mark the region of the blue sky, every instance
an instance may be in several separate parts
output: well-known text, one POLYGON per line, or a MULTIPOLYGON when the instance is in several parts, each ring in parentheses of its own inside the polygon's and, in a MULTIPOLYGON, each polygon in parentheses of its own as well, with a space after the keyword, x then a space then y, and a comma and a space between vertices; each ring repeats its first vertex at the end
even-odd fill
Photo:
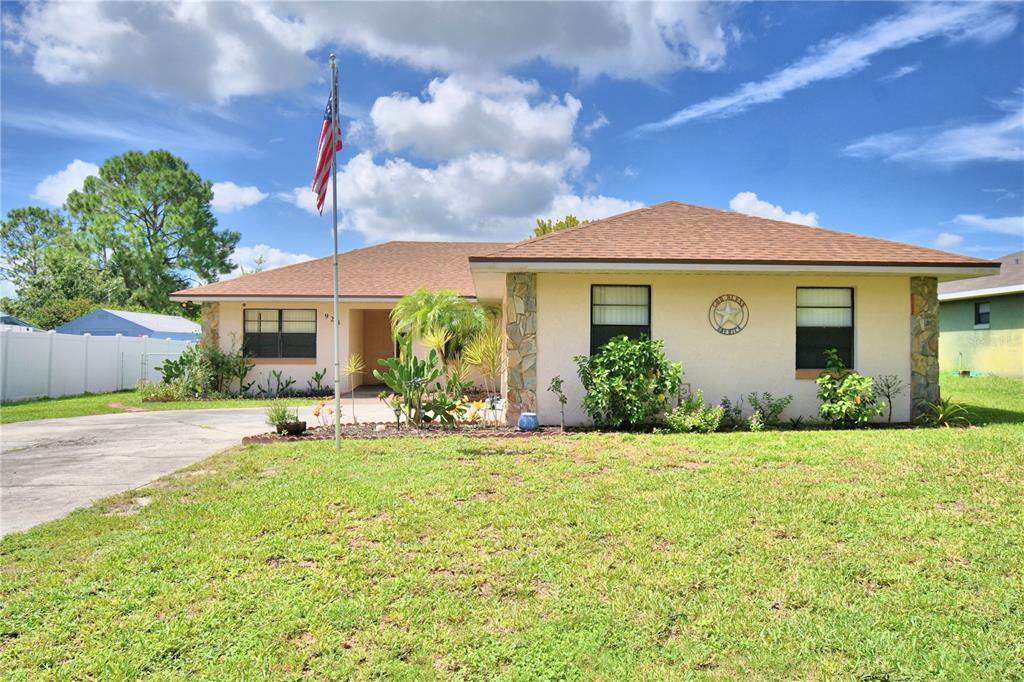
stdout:
POLYGON ((26 7, 5 3, 2 75, 2 209, 34 204, 55 206, 106 158, 130 149, 165 148, 181 156, 214 185, 219 225, 242 232, 237 261, 246 265, 260 252, 271 267, 330 252, 330 219, 312 213, 311 178, 315 145, 328 89, 327 54, 339 52, 345 145, 340 175, 345 249, 391 239, 515 240, 528 235, 537 216, 600 217, 669 198, 991 257, 1023 248, 1024 232, 1024 51, 1020 5, 851 3, 737 4, 326 4, 38 4, 26 7))

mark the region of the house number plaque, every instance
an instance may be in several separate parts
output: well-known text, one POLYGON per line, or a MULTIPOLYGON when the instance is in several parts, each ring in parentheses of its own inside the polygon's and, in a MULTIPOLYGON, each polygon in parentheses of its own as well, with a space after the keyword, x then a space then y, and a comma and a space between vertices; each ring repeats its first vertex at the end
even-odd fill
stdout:
POLYGON ((743 300, 734 294, 724 294, 715 299, 712 303, 709 310, 709 320, 712 327, 718 332, 724 335, 734 335, 743 330, 749 318, 749 312, 747 306, 743 300))

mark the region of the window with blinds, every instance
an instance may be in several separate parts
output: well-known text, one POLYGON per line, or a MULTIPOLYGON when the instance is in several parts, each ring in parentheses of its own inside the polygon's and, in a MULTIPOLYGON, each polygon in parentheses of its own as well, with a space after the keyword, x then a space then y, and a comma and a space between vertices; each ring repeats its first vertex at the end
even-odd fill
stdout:
POLYGON ((651 289, 649 285, 591 285, 591 340, 590 349, 591 355, 595 354, 602 346, 614 337, 624 335, 631 338, 651 335, 651 322, 650 307, 651 289))
POLYGON ((250 309, 244 310, 244 333, 243 346, 247 355, 258 358, 316 358, 316 311, 311 309, 250 309))
POLYGON ((836 349, 846 366, 852 368, 854 364, 853 349, 853 288, 797 288, 796 340, 796 369, 819 369, 825 366, 825 351, 832 348, 836 349))

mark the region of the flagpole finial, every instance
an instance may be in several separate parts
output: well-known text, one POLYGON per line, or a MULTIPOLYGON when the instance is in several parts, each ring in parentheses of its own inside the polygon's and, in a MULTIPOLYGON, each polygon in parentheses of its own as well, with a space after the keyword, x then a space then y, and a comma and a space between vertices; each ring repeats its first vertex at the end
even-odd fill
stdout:
POLYGON ((335 63, 336 57, 335 53, 330 53, 330 60, 333 64, 334 61, 335 63))

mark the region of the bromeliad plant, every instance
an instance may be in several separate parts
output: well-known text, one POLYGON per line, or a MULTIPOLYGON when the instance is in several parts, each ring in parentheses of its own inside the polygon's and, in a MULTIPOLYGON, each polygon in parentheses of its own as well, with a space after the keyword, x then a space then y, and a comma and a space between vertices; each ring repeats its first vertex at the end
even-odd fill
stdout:
POLYGON ((621 429, 635 429, 649 426, 670 408, 669 397, 677 394, 682 376, 682 363, 669 361, 663 351, 663 342, 643 337, 636 339, 620 336, 608 341, 594 356, 579 356, 575 358, 580 379, 586 392, 582 406, 599 427, 621 429))
POLYGON ((817 396, 822 403, 819 412, 824 421, 835 426, 846 428, 861 426, 882 413, 886 406, 884 402, 879 402, 874 390, 874 379, 847 369, 835 348, 825 351, 826 368, 815 381, 818 387, 817 396))

